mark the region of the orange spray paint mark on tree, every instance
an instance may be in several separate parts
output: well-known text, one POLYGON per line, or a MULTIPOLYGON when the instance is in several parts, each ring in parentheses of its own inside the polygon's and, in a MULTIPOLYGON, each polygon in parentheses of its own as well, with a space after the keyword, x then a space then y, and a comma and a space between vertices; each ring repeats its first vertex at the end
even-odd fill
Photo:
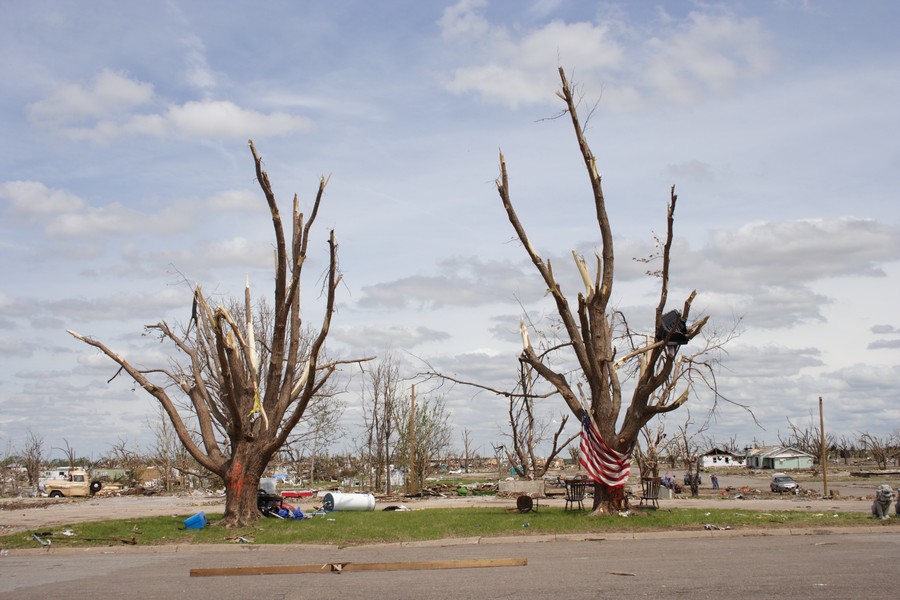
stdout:
POLYGON ((244 472, 243 465, 239 462, 236 461, 233 465, 231 479, 232 488, 235 490, 237 497, 241 497, 243 493, 244 481, 244 472))

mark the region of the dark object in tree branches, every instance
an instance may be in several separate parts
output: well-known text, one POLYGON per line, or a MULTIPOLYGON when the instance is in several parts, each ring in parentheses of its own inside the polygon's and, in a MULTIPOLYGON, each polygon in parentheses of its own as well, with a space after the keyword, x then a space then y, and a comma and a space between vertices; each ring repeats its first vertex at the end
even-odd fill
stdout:
POLYGON ((660 341, 664 340, 668 337, 667 345, 685 345, 690 341, 688 340, 686 323, 678 310, 673 310, 664 314, 661 318, 660 324, 656 332, 656 341, 660 341))

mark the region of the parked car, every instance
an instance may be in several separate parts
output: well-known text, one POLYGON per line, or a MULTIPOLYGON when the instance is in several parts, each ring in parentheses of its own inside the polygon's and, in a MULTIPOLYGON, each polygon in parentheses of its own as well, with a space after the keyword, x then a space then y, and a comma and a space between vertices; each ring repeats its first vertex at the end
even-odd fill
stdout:
POLYGON ((775 473, 773 476, 770 486, 771 491, 777 493, 791 492, 795 494, 799 492, 800 487, 797 481, 790 476, 783 473, 775 473))

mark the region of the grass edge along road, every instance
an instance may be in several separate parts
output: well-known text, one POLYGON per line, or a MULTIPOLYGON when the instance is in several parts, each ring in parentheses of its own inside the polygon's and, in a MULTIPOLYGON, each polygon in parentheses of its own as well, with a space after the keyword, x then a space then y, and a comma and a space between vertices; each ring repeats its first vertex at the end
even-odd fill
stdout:
POLYGON ((671 531, 714 529, 747 530, 789 528, 854 527, 877 524, 900 530, 900 520, 876 521, 868 513, 826 511, 818 513, 791 511, 754 511, 726 509, 682 508, 632 511, 625 516, 616 515, 590 517, 588 511, 566 511, 561 508, 549 507, 526 513, 498 507, 475 507, 400 511, 354 511, 319 514, 302 520, 262 518, 252 527, 233 529, 215 527, 220 515, 209 516, 210 525, 202 529, 185 529, 184 520, 191 515, 137 518, 78 523, 37 531, 24 531, 0 537, 0 549, 19 549, 54 545, 65 548, 132 545, 153 546, 180 544, 218 544, 241 543, 266 544, 325 544, 343 546, 382 543, 398 543, 460 538, 589 533, 671 531))

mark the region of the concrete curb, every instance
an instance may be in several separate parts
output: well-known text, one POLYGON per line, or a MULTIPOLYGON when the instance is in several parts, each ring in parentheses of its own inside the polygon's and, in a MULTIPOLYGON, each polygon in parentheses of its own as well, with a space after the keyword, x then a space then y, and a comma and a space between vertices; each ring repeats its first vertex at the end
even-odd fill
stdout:
POLYGON ((71 548, 55 547, 27 549, 8 549, 5 556, 66 556, 112 554, 170 554, 206 552, 228 553, 249 552, 265 554, 275 552, 316 550, 325 551, 338 551, 350 549, 451 547, 470 545, 491 545, 521 543, 584 542, 668 539, 686 539, 736 537, 765 537, 870 534, 878 533, 900 535, 900 528, 880 525, 865 526, 827 527, 789 529, 675 530, 666 530, 639 532, 599 532, 568 534, 548 534, 513 536, 453 538, 436 540, 345 546, 322 544, 212 544, 141 546, 113 546, 82 548, 71 548))

